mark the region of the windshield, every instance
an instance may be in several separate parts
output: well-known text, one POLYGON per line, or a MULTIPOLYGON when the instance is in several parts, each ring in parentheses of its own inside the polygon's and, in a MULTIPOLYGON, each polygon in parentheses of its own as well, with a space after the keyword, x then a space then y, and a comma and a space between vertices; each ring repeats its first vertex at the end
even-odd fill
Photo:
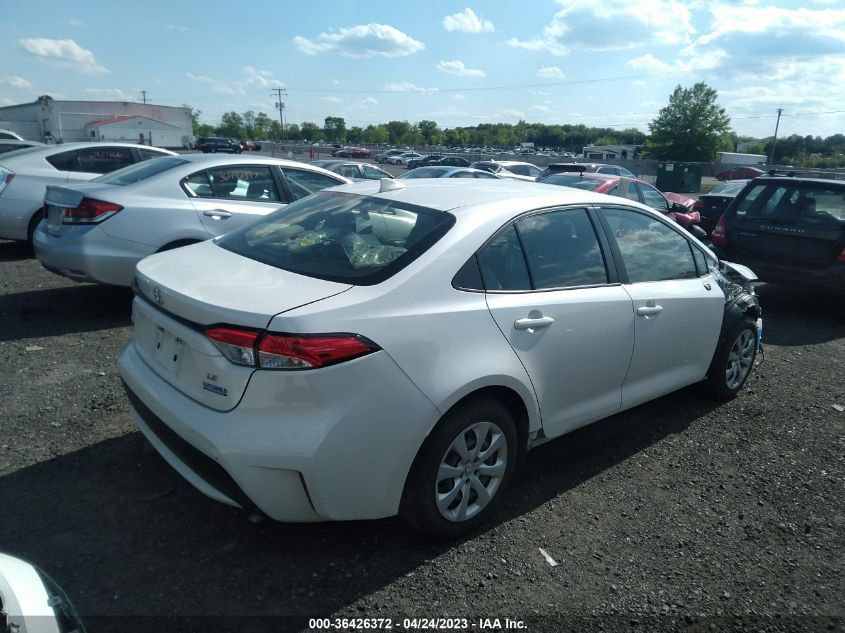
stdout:
POLYGON ((396 178, 403 179, 428 178, 441 178, 446 172, 453 171, 455 167, 446 167, 430 166, 428 167, 419 167, 403 174, 396 178))
POLYGON ((454 217, 444 212, 372 197, 338 192, 320 192, 277 211, 248 226, 220 238, 218 245, 232 252, 280 269, 325 280, 362 285, 371 285, 385 280, 412 262, 445 234, 455 222, 454 217))
POLYGON ((594 191, 607 182, 605 179, 593 179, 583 178, 578 175, 560 174, 553 174, 541 180, 542 184, 550 184, 571 187, 585 190, 594 191))
POLYGON ((165 157, 149 159, 114 171, 99 177, 92 180, 92 182, 122 186, 132 184, 146 179, 178 166, 189 162, 185 159, 177 157, 165 156, 165 157))

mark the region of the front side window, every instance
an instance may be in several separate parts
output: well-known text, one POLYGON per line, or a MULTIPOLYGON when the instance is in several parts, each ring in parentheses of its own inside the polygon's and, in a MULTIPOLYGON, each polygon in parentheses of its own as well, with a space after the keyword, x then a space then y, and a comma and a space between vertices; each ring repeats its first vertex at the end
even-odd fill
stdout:
POLYGON ((343 182, 323 174, 307 170, 284 167, 282 170, 294 201, 303 198, 323 189, 343 184, 343 182))
POLYGON ((263 166, 234 165, 230 167, 215 168, 193 174, 183 181, 185 188, 196 197, 249 201, 267 202, 280 200, 276 186, 269 167, 263 166))
POLYGON ((516 226, 523 243, 534 288, 539 289, 557 288, 603 284, 609 281, 598 239, 585 209, 570 209, 534 215, 517 221, 516 226))
POLYGON ((690 245, 687 239, 662 222, 646 214, 630 210, 607 208, 602 211, 621 254, 629 283, 697 278, 698 274, 690 245))
POLYGON ((657 210, 665 212, 669 207, 666 198, 655 188, 650 185, 643 183, 638 183, 644 204, 657 210))
POLYGON ((103 147, 93 147, 79 150, 78 157, 79 166, 78 171, 89 173, 105 174, 127 166, 133 164, 134 160, 130 148, 123 147, 119 147, 101 146, 103 147))
POLYGON ((280 269, 315 278, 358 285, 371 285, 385 280, 415 260, 445 234, 454 224, 454 216, 444 212, 367 196, 326 191, 296 202, 264 217, 257 222, 228 234, 216 243, 224 249, 280 269))

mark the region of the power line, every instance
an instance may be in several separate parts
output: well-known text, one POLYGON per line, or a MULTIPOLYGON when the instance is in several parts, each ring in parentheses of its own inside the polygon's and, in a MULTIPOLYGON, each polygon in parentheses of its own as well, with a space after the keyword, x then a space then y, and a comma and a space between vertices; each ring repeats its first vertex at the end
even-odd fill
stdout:
POLYGON ((143 102, 145 105, 147 102, 147 91, 145 90, 140 90, 139 92, 141 93, 143 102))

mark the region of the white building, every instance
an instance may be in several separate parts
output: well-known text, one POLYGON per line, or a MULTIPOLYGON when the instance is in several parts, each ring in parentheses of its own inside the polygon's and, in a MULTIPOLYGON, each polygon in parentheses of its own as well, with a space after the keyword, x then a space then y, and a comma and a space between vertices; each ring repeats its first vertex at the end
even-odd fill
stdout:
POLYGON ((31 103, 0 107, 0 128, 12 129, 27 139, 45 142, 63 142, 101 140, 129 142, 172 148, 186 147, 193 139, 191 108, 129 102, 86 101, 60 101, 46 97, 31 103))
POLYGON ((601 160, 612 159, 628 159, 639 158, 643 147, 640 145, 614 145, 600 146, 590 145, 583 147, 583 155, 585 159, 601 160))

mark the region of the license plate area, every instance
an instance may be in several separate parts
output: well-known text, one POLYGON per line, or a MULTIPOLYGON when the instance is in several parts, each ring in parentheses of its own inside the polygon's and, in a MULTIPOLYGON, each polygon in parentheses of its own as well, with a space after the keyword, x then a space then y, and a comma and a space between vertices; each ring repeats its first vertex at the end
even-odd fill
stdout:
POLYGON ((64 214, 64 207, 61 207, 53 205, 47 205, 47 231, 54 235, 58 235, 61 233, 62 221, 64 214))
POLYGON ((170 374, 177 375, 181 366, 185 351, 185 342, 180 338, 159 325, 155 325, 154 340, 154 348, 152 351, 153 358, 157 365, 170 374))

